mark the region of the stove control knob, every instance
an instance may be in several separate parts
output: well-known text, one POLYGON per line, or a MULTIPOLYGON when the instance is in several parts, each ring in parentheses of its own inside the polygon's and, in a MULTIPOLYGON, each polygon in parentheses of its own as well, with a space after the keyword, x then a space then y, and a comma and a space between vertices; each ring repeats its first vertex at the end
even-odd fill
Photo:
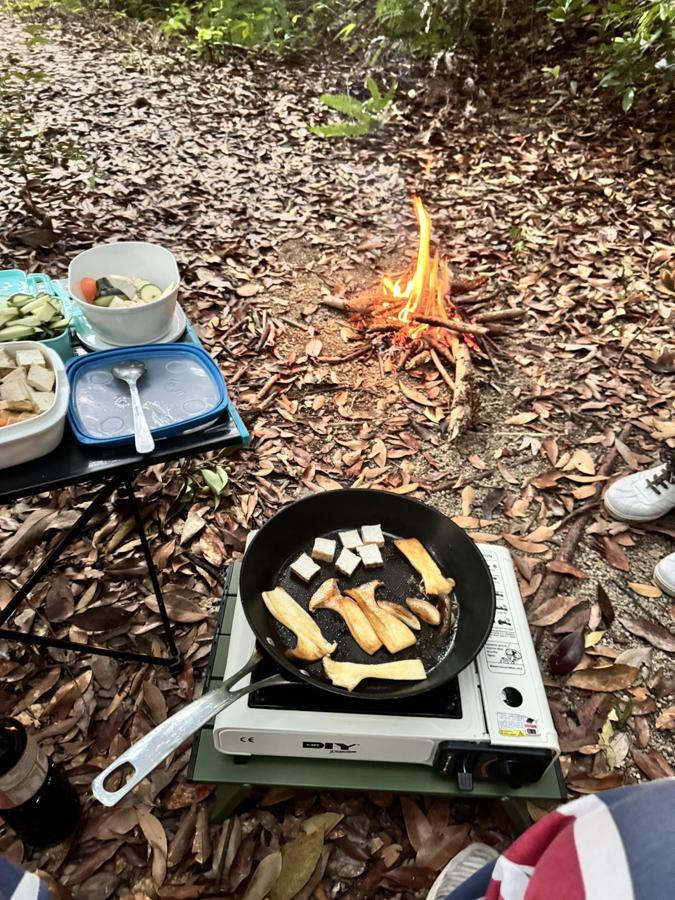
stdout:
POLYGON ((457 786, 459 791, 473 791, 473 774, 465 770, 457 772, 457 786))
POLYGON ((496 770, 495 775, 498 780, 508 783, 510 787, 517 788, 522 786, 522 781, 519 777, 513 764, 513 761, 507 758, 499 761, 496 766, 496 770))

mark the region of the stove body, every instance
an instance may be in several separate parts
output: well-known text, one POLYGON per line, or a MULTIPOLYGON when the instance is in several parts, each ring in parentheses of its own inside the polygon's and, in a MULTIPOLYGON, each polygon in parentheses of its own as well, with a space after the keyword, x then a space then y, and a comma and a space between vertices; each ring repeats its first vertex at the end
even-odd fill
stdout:
MULTIPOLYGON (((304 684, 264 689, 242 698, 215 717, 214 744, 219 751, 236 756, 259 755, 267 757, 328 758, 336 761, 351 760, 420 764, 432 766, 447 777, 456 779, 459 790, 471 790, 475 778, 502 781, 512 786, 537 781, 559 753, 558 739, 553 725, 509 551, 505 548, 478 544, 488 564, 496 587, 497 606, 493 628, 487 643, 475 661, 452 680, 436 690, 402 701, 357 701, 317 690, 304 684)), ((248 660, 256 641, 237 599, 232 626, 225 676, 231 676, 248 660)), ((242 679, 242 683, 274 673, 274 664, 266 658, 252 675, 242 679)))

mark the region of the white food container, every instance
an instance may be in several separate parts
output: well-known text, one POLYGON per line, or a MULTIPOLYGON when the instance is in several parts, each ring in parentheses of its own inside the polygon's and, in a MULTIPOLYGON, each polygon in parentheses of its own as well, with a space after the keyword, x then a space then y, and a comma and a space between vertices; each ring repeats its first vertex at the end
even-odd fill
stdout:
POLYGON ((45 357, 47 364, 55 373, 55 400, 50 409, 26 421, 0 427, 0 470, 24 463, 48 454, 58 446, 63 436, 70 391, 64 363, 55 351, 38 342, 30 341, 19 341, 0 344, 12 357, 17 350, 29 350, 37 349, 45 357))
POLYGON ((93 329, 108 343, 118 346, 129 346, 155 342, 167 334, 172 324, 176 307, 179 281, 179 273, 176 259, 168 249, 152 243, 136 241, 128 241, 94 246, 75 257, 69 265, 68 278, 69 293, 93 329), (88 277, 97 279, 111 275, 137 276, 157 285, 162 292, 172 284, 176 285, 172 291, 154 302, 123 308, 102 307, 85 301, 80 289, 80 279, 88 277))

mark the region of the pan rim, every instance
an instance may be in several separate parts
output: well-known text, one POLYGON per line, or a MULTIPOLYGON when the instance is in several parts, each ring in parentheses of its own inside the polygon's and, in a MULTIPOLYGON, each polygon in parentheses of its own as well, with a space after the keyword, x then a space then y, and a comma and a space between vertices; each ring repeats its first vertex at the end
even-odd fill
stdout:
POLYGON ((373 702, 403 699, 430 692, 449 682, 473 663, 484 647, 492 630, 496 608, 496 596, 494 584, 487 562, 470 535, 443 513, 417 499, 387 491, 381 491, 370 488, 341 488, 307 495, 289 503, 280 509, 260 527, 245 551, 240 572, 239 591, 242 607, 249 625, 256 639, 256 645, 289 677, 289 681, 299 681, 311 687, 335 694, 373 702), (365 692, 357 689, 350 691, 326 681, 318 681, 315 676, 303 671, 298 664, 284 657, 276 647, 270 646, 260 638, 258 631, 249 614, 249 605, 241 594, 246 558, 267 527, 299 505, 310 505, 332 495, 348 493, 364 496, 387 494, 401 504, 413 508, 420 508, 444 519, 449 530, 467 541, 475 558, 476 567, 484 577, 487 590, 483 602, 489 605, 489 612, 483 632, 475 643, 477 648, 471 658, 462 666, 448 666, 448 673, 440 684, 429 684, 427 680, 416 682, 405 682, 403 687, 380 693, 365 692))

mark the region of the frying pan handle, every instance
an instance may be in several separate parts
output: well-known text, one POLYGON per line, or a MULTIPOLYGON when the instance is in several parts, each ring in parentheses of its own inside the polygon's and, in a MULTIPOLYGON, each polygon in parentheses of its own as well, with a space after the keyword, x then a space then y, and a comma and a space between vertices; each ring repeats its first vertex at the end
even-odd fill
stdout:
POLYGON ((290 684, 282 675, 276 675, 246 685, 236 691, 230 691, 231 687, 252 671, 261 659, 261 655, 256 651, 242 668, 224 681, 221 687, 204 695, 164 721, 117 758, 112 764, 92 781, 92 792, 95 798, 105 806, 113 806, 133 789, 165 759, 222 710, 228 707, 241 697, 261 687, 290 684), (126 767, 131 769, 131 775, 123 786, 114 792, 105 788, 106 781, 115 773, 126 767))

